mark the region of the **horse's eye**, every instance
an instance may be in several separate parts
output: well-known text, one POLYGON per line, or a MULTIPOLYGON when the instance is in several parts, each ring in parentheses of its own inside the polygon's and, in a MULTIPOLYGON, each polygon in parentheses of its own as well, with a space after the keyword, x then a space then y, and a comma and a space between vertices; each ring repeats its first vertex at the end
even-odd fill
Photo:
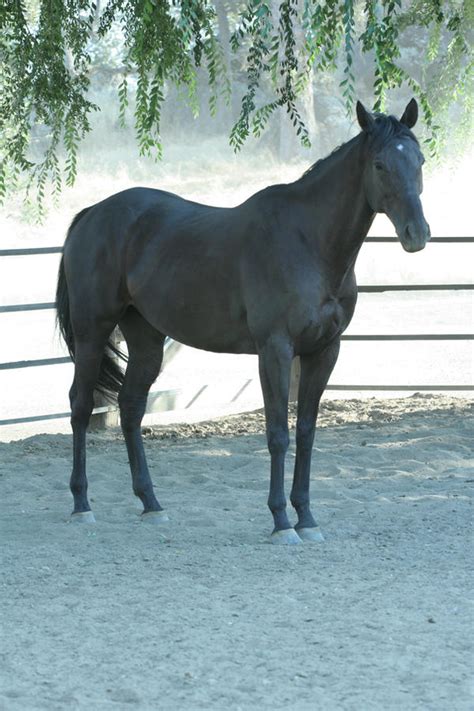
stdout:
POLYGON ((386 168, 385 167, 382 161, 375 161, 375 163, 374 164, 377 171, 382 171, 386 168))

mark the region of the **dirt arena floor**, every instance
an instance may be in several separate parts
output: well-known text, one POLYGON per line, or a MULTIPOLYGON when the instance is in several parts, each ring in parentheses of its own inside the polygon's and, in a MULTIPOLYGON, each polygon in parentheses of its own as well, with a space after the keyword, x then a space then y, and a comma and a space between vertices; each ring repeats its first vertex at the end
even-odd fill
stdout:
MULTIPOLYGON (((171 518, 164 528, 140 521, 138 501, 132 495, 125 448, 119 432, 89 435, 89 493, 97 521, 95 525, 69 524, 71 500, 68 488, 71 442, 67 435, 40 435, 12 443, 0 443, 1 533, 2 559, 1 574, 0 708, 6 711, 130 709, 188 711, 207 709, 222 711, 281 709, 308 711, 468 710, 473 708, 472 516, 474 404, 470 400, 416 396, 399 400, 327 401, 323 407, 313 460, 312 494, 325 543, 283 547, 270 545, 271 518, 266 506, 269 464, 261 413, 251 413, 204 424, 146 428, 146 445, 158 497, 171 518)), ((288 454, 288 485, 294 452, 288 454)))

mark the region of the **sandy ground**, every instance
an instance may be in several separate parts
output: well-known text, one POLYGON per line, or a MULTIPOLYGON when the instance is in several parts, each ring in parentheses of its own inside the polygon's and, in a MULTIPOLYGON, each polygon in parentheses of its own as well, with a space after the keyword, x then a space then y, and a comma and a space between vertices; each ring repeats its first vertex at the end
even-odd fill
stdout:
POLYGON ((9 711, 81 709, 245 710, 249 709, 472 710, 473 616, 469 584, 472 580, 473 401, 417 396, 401 400, 329 401, 324 405, 315 450, 312 478, 313 498, 326 543, 285 548, 267 543, 272 521, 266 507, 269 468, 261 412, 201 424, 146 428, 147 448, 159 499, 169 512, 170 520, 165 529, 143 523, 131 491, 125 448, 117 431, 89 436, 90 493, 97 520, 96 526, 68 524, 70 439, 67 435, 40 435, 0 446, 2 554, 1 583, 0 708, 9 711))

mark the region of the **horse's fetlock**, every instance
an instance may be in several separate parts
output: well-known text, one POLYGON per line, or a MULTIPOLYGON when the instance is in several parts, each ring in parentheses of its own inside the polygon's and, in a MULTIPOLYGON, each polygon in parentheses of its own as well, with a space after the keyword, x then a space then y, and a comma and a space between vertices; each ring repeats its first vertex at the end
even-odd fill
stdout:
POLYGON ((282 512, 286 510, 286 506, 287 504, 285 496, 278 496, 274 497, 270 496, 267 503, 270 511, 274 514, 278 512, 282 512))
POLYGON ((70 490, 73 495, 79 496, 83 494, 87 489, 87 487, 83 485, 85 484, 75 483, 70 483, 70 490))
POLYGON ((294 509, 299 513, 304 511, 308 509, 310 504, 310 498, 308 493, 296 493, 290 495, 290 501, 294 509))
POLYGON ((150 501, 148 500, 154 499, 153 489, 149 487, 142 485, 133 485, 133 494, 143 502, 150 501))

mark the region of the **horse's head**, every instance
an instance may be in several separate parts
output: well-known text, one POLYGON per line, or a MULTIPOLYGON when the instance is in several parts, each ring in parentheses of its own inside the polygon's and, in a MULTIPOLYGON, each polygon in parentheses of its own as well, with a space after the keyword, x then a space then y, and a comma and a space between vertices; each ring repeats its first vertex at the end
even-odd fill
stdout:
POLYGON ((367 135, 367 158, 364 176, 367 201, 374 211, 387 214, 394 226, 403 248, 410 253, 423 249, 430 236, 430 228, 424 217, 420 197, 422 190, 422 165, 424 161, 418 142, 410 129, 415 125, 418 117, 418 108, 416 100, 412 99, 407 106, 399 122, 393 116, 371 115, 361 103, 357 101, 357 115, 360 126, 367 135))

